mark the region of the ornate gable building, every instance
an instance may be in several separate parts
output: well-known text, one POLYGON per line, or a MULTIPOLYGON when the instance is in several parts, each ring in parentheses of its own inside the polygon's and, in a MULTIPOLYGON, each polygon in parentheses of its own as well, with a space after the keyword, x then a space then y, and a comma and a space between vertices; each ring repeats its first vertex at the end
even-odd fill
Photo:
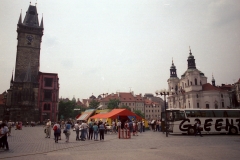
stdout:
POLYGON ((204 73, 197 69, 194 57, 191 52, 191 49, 187 60, 188 64, 188 68, 187 69, 181 77, 181 79, 180 80, 177 76, 176 67, 175 68, 173 61, 170 70, 170 77, 168 80, 168 87, 169 91, 173 92, 174 94, 168 97, 168 107, 171 108, 208 108, 206 109, 215 108, 226 108, 230 105, 230 101, 228 91, 225 90, 220 87, 216 87, 215 84, 215 80, 212 76, 212 84, 208 83, 207 82, 207 77, 205 77, 204 73))
MULTIPOLYGON (((4 118, 8 120, 27 122, 25 121, 40 121, 42 113, 44 113, 44 105, 47 106, 42 102, 46 101, 51 102, 51 105, 54 100, 54 102, 58 101, 58 93, 59 87, 57 74, 53 74, 47 79, 42 78, 45 73, 39 73, 40 63, 40 52, 43 33, 44 28, 43 25, 43 17, 40 24, 38 20, 38 15, 36 6, 29 5, 26 15, 23 22, 21 13, 19 19, 17 26, 17 49, 15 69, 15 74, 11 79, 10 85, 10 89, 8 89, 7 100, 6 104, 8 112, 5 113, 6 117, 4 118), (39 92, 39 86, 44 86, 48 85, 49 88, 40 88, 41 92, 39 92), (54 98, 55 93, 57 95, 54 98)), ((44 117, 56 120, 56 116, 57 110, 54 111, 50 108, 54 107, 50 105, 46 108, 54 113, 44 117)), ((56 109, 58 105, 54 103, 56 109)), ((49 76, 50 73, 46 73, 49 76)))

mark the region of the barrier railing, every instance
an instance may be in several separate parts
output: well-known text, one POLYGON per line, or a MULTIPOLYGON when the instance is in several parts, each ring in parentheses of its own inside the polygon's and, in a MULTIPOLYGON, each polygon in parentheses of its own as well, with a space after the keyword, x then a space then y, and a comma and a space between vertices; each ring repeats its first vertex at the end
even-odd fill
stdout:
POLYGON ((129 130, 129 128, 122 128, 124 129, 118 128, 118 135, 119 139, 130 139, 131 138, 131 134, 129 130))

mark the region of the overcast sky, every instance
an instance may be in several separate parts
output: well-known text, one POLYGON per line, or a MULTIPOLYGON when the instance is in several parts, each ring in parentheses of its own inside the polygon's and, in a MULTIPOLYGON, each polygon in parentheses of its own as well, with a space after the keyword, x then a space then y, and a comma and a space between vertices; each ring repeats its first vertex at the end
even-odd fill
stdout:
MULTIPOLYGON (((96 96, 103 93, 110 93, 134 91, 135 94, 153 93, 157 90, 168 87, 167 80, 170 76, 170 68, 172 61, 172 57, 177 70, 178 78, 187 70, 187 61, 190 45, 198 69, 202 71, 211 83, 212 72, 218 86, 224 83, 232 84, 240 78, 240 0, 234 0, 130 0, 53 0, 49 1, 43 0, 37 0, 38 17, 40 22, 43 13, 44 25, 44 34, 42 39, 40 61, 40 72, 58 73, 60 86, 60 92, 59 96, 65 98, 87 98, 93 94, 96 96)), ((15 67, 17 40, 17 23, 22 9, 23 20, 29 5, 29 0, 0 0, 0 93, 9 88, 12 71, 15 67)), ((32 1, 33 6, 36 1, 32 1)))

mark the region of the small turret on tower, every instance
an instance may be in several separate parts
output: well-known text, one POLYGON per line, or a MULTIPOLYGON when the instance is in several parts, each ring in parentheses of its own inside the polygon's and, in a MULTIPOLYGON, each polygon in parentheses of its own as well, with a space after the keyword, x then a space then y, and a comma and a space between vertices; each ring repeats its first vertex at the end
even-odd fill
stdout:
POLYGON ((215 80, 213 74, 212 75, 212 85, 215 86, 215 80))

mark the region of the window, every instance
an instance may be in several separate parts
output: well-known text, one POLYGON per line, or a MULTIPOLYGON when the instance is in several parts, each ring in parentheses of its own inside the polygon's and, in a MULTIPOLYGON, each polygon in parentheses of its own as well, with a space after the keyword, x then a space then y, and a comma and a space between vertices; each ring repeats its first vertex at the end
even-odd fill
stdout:
POLYGON ((227 112, 229 118, 230 117, 234 117, 239 118, 240 116, 240 111, 228 110, 230 111, 224 111, 227 112))
POLYGON ((222 102, 222 108, 224 108, 224 102, 222 102))
POLYGON ((197 108, 199 108, 199 103, 197 103, 197 108))
POLYGON ((52 87, 53 78, 46 78, 44 79, 45 81, 45 87, 52 87))
POLYGON ((223 94, 221 94, 221 98, 223 98, 223 94))
POLYGON ((195 77, 195 85, 197 85, 197 79, 195 77))
POLYGON ((188 81, 188 87, 189 85, 189 79, 188 81))
POLYGON ((51 100, 52 95, 51 90, 45 90, 44 95, 44 99, 47 100, 51 100))
POLYGON ((200 80, 200 85, 202 85, 202 82, 200 80))
POLYGON ((209 109, 209 104, 206 104, 206 109, 209 109))
POLYGON ((44 104, 44 110, 50 110, 50 104, 44 104))

